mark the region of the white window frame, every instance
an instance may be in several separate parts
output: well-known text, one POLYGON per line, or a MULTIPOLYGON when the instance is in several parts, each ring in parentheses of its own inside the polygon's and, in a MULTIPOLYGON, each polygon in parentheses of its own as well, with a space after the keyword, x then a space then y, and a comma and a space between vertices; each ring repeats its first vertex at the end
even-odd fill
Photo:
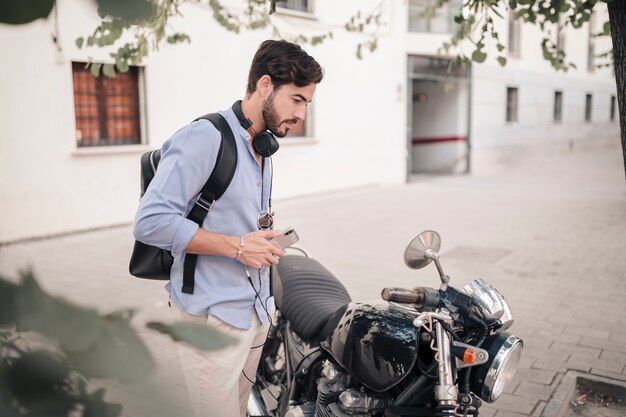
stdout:
POLYGON ((560 13, 557 24, 556 33, 556 45, 558 49, 565 51, 566 45, 566 28, 565 24, 567 17, 564 13, 560 13))
POLYGON ((595 13, 591 12, 589 19, 588 26, 587 64, 587 72, 595 72, 595 41, 593 35, 593 31, 595 19, 595 13))
MULTIPOLYGON (((69 62, 69 69, 68 74, 72 88, 71 93, 71 114, 72 132, 75 132, 71 137, 72 142, 71 153, 74 156, 89 155, 112 154, 119 154, 139 152, 143 152, 149 149, 149 140, 147 118, 147 108, 146 106, 147 100, 145 80, 145 65, 137 65, 138 69, 139 118, 140 142, 135 144, 112 145, 90 146, 79 146, 76 133, 76 121, 73 74, 72 67, 72 63, 82 63, 84 60, 77 59, 69 62)), ((105 77, 101 73, 100 77, 105 77)))
POLYGON ((522 27, 521 23, 519 19, 514 19, 514 14, 513 10, 510 10, 509 13, 508 32, 507 37, 508 43, 507 47, 509 56, 519 58, 521 55, 521 35, 522 27))

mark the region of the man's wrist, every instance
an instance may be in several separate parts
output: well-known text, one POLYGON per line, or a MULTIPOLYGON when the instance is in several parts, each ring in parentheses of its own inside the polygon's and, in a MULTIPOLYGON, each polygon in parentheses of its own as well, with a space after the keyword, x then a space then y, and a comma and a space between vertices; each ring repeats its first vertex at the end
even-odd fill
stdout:
POLYGON ((234 259, 237 259, 238 253, 240 249, 240 240, 241 240, 239 236, 228 236, 227 239, 227 249, 225 254, 224 255, 234 259))
POLYGON ((244 243, 244 239, 243 234, 241 237, 240 235, 240 240, 238 250, 237 249, 236 261, 240 261, 240 258, 243 252, 245 241, 244 243))

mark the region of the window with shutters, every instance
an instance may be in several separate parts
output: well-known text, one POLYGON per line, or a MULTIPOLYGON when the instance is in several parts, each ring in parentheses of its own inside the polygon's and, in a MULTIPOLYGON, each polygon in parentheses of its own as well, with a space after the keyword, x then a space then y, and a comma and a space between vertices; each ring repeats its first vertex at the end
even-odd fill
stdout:
POLYGON ((553 121, 557 122, 561 122, 562 120, 562 92, 560 91, 555 91, 554 96, 553 121))
POLYGON ((312 6, 312 0, 278 0, 276 3, 277 8, 292 10, 305 13, 313 13, 312 6))
POLYGON ((518 88, 514 87, 507 87, 506 104, 506 122, 518 122, 518 88))
POLYGON ((408 25, 409 32, 419 32, 430 33, 449 34, 455 32, 459 25, 454 21, 454 17, 460 12, 463 2, 460 0, 450 0, 434 10, 434 8, 437 4, 437 0, 410 0, 409 4, 408 25))
POLYGON ((586 94, 585 103, 585 121, 587 122, 591 122, 592 120, 592 94, 587 93, 589 94, 586 94))
POLYGON ((109 78, 103 75, 95 78, 84 63, 72 62, 77 147, 86 147, 120 145, 130 145, 142 143, 141 121, 141 103, 140 90, 141 69, 137 67, 130 67, 127 73, 116 73, 115 78, 109 78))

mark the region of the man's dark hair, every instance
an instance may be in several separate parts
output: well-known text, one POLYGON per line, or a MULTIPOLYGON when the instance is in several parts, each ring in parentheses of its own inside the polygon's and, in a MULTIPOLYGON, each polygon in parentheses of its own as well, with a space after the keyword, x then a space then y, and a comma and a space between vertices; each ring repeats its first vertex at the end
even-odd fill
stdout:
POLYGON ((298 45, 282 40, 266 40, 259 47, 253 59, 249 74, 247 88, 247 94, 252 94, 256 89, 256 83, 262 76, 267 74, 271 77, 274 87, 278 88, 283 85, 293 83, 299 87, 303 87, 313 83, 320 83, 323 77, 323 71, 320 65, 298 45))

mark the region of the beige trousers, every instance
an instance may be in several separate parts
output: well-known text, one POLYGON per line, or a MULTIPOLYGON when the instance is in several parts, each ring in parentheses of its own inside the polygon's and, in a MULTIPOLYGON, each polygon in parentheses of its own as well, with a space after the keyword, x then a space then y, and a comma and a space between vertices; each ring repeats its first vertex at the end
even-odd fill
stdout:
POLYGON ((252 321, 252 327, 246 331, 232 326, 213 316, 205 317, 191 315, 183 311, 171 302, 170 314, 174 320, 187 320, 208 325, 238 339, 240 343, 217 351, 204 351, 198 350, 182 342, 177 343, 180 358, 194 414, 197 417, 242 417, 246 415, 248 400, 252 386, 250 380, 254 381, 262 350, 261 346, 265 341, 270 324, 262 326, 256 314, 252 321))

